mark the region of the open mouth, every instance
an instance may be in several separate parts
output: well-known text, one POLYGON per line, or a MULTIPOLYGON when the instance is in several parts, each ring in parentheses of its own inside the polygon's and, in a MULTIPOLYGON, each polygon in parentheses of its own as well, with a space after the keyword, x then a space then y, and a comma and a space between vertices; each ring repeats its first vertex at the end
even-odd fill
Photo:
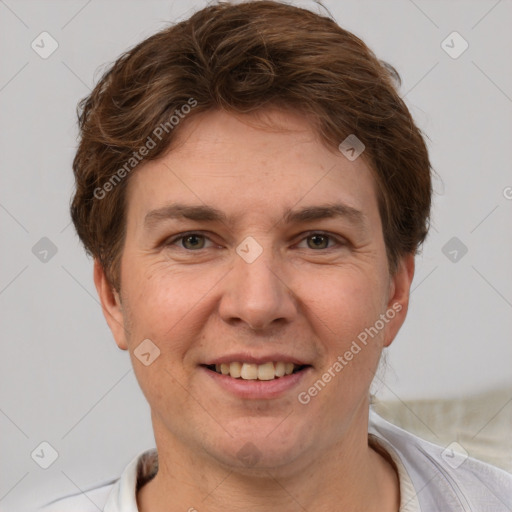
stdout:
POLYGON ((268 381, 278 379, 302 371, 310 365, 296 365, 295 363, 278 361, 280 362, 268 362, 261 364, 246 363, 236 362, 206 365, 204 367, 213 372, 236 379, 268 381))

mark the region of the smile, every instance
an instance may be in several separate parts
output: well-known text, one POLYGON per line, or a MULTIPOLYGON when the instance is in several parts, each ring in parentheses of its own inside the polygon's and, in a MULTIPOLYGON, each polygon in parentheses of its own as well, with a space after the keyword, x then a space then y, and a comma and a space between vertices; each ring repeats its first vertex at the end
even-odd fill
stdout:
POLYGON ((279 362, 266 362, 262 364, 236 362, 205 365, 208 370, 236 379, 267 381, 273 380, 299 372, 309 365, 299 365, 289 362, 277 361, 279 362))

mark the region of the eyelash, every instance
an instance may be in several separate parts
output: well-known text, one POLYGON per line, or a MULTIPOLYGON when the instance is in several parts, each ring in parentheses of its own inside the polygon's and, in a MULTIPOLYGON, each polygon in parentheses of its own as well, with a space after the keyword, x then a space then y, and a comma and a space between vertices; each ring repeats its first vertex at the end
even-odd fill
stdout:
MULTIPOLYGON (((320 236, 327 237, 331 241, 333 241, 339 246, 341 247, 349 245, 347 241, 339 237, 333 235, 329 233, 321 231, 312 231, 306 233, 300 240, 300 242, 314 236, 320 236)), ((168 240, 164 241, 163 245, 167 247, 174 245, 177 242, 189 236, 197 235, 203 237, 207 240, 212 241, 206 234, 200 231, 190 231, 175 236, 168 240)), ((206 249, 208 247, 194 250, 188 249, 184 247, 179 248, 189 252, 198 252, 206 249)), ((323 252, 336 247, 327 247, 327 248, 315 250, 316 249, 310 249, 313 251, 323 252)))

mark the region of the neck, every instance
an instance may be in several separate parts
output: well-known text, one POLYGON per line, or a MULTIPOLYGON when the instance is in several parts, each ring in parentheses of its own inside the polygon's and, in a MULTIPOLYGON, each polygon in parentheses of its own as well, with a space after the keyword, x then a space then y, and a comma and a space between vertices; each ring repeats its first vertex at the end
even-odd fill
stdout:
POLYGON ((157 475, 139 490, 137 499, 140 512, 170 512, 187 510, 201 512, 205 510, 212 512, 236 512, 244 510, 267 511, 270 504, 284 512, 303 510, 329 511, 333 510, 395 512, 399 509, 399 482, 394 468, 387 459, 368 446, 368 408, 364 416, 355 419, 349 430, 343 433, 344 437, 322 451, 302 454, 297 460, 278 468, 249 468, 242 470, 224 465, 208 454, 199 449, 193 452, 175 437, 159 428, 158 422, 153 418, 158 451, 159 467, 157 475))

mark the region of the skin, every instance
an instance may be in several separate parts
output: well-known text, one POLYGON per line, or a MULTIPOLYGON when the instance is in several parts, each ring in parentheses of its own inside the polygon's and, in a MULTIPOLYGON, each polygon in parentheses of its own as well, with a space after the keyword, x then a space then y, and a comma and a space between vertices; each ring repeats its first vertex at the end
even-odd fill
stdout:
POLYGON ((146 163, 129 177, 126 236, 121 262, 119 294, 112 289, 99 263, 95 262, 95 282, 107 321, 119 348, 130 352, 135 373, 150 406, 159 460, 159 474, 139 491, 137 499, 140 511, 209 511, 268 510, 269 504, 285 512, 302 510, 397 511, 399 507, 399 484, 395 469, 367 443, 369 388, 383 348, 391 343, 405 319, 414 267, 413 255, 402 257, 397 272, 390 276, 372 172, 362 156, 351 162, 341 153, 324 147, 304 117, 296 113, 270 109, 259 116, 236 116, 218 111, 200 114, 180 124, 177 142, 163 158, 146 163), (277 352, 297 357, 312 365, 300 385, 277 398, 264 400, 242 399, 216 385, 199 364, 235 351, 259 355, 277 352), (314 384, 363 331, 394 305, 402 308, 379 332, 306 406, 296 396, 314 384), (149 211, 177 202, 189 205, 210 205, 226 213, 231 222, 166 219, 145 227, 144 218, 149 211), (283 222, 284 210, 341 202, 360 211, 364 222, 359 225, 346 216, 289 224, 283 222), (144 339, 150 339, 160 349, 160 356, 146 367, 132 353, 144 339), (264 251, 253 263, 247 263, 235 250, 248 235, 254 238, 264 251), (259 460, 251 467, 236 457, 239 450, 249 442, 257 448, 259 460), (206 236, 187 241, 172 238, 189 230, 206 236), (311 231, 331 236, 315 238, 311 231))

